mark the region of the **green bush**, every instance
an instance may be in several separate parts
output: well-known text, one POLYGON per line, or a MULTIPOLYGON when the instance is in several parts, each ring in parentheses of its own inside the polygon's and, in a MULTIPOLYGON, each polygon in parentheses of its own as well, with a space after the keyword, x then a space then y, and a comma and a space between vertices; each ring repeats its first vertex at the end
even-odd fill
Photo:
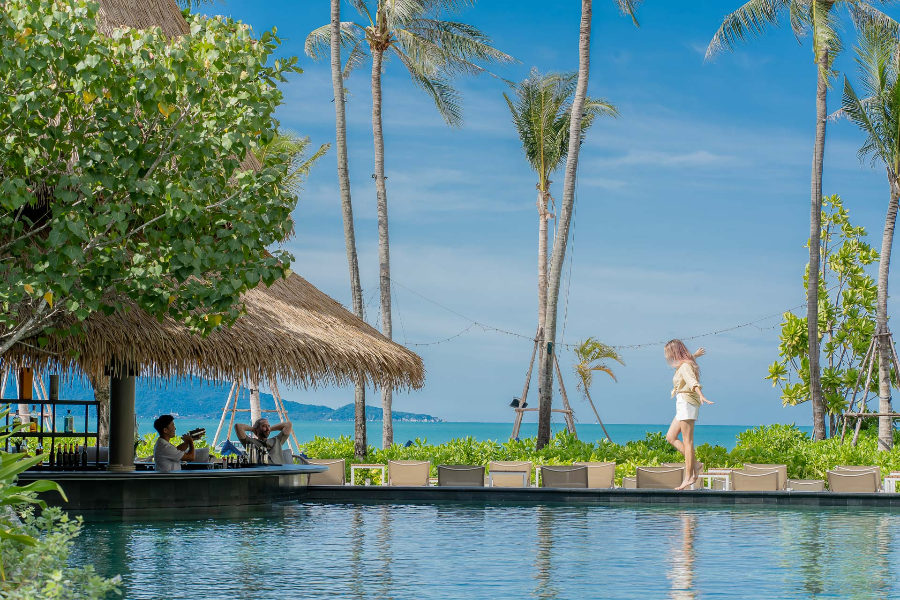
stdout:
MULTIPOLYGON (((394 445, 386 449, 369 447, 366 463, 385 463, 389 460, 426 460, 432 463, 432 476, 436 476, 436 466, 440 464, 466 464, 487 466, 490 461, 530 461, 537 465, 568 465, 574 462, 616 461, 616 482, 621 485, 622 477, 634 475, 637 466, 652 466, 668 462, 682 462, 683 458, 658 432, 648 433, 644 439, 620 445, 603 440, 593 443, 578 439, 562 430, 543 449, 536 451, 534 438, 499 443, 495 441, 479 441, 471 437, 455 439, 436 446, 417 438, 410 447, 394 445)), ((879 465, 885 474, 891 471, 900 471, 900 432, 895 432, 895 449, 890 452, 878 452, 876 448, 877 430, 863 430, 855 449, 848 441, 842 444, 839 437, 816 442, 794 425, 777 424, 749 429, 740 433, 735 448, 730 451, 723 447, 704 444, 697 447, 697 458, 710 468, 740 468, 743 463, 765 463, 786 464, 790 478, 826 479, 826 471, 837 465, 879 465)), ((354 441, 350 436, 336 438, 317 437, 301 446, 301 451, 314 458, 342 458, 346 460, 348 481, 350 464, 356 462, 354 455, 354 441)), ((372 471, 373 480, 379 482, 378 471, 372 471)))

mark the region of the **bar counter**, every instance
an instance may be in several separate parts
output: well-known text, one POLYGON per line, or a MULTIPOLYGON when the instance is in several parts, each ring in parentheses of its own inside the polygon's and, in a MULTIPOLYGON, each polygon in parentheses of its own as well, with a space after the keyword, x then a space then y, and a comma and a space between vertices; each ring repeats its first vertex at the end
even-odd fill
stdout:
POLYGON ((19 485, 25 485, 36 480, 51 480, 59 483, 68 498, 66 503, 56 491, 39 495, 51 506, 58 506, 78 514, 100 511, 119 514, 162 509, 196 509, 263 505, 300 498, 308 483, 310 473, 326 472, 327 467, 316 465, 285 465, 232 469, 181 470, 169 473, 150 471, 116 472, 92 470, 78 471, 27 471, 19 475, 19 485))

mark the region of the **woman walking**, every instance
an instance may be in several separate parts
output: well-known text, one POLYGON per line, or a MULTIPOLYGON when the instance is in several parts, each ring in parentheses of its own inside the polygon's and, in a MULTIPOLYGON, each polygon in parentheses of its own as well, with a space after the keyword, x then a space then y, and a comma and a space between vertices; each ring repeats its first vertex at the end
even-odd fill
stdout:
POLYGON ((671 396, 676 398, 676 414, 666 436, 667 441, 685 456, 685 478, 681 485, 675 489, 687 489, 699 479, 700 471, 696 458, 694 444, 694 425, 699 416, 699 408, 703 403, 714 404, 703 395, 699 379, 700 371, 695 359, 705 354, 705 350, 701 348, 694 354, 690 353, 682 341, 677 339, 667 342, 664 351, 665 357, 669 365, 676 369, 671 396), (678 440, 679 431, 682 439, 678 440))

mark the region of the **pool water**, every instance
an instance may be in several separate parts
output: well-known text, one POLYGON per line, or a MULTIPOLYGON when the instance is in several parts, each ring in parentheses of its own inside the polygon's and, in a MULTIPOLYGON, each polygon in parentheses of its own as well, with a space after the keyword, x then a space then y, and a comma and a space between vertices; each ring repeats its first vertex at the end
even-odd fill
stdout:
POLYGON ((254 598, 518 599, 657 598, 900 598, 900 514, 874 511, 701 508, 436 504, 432 505, 292 504, 229 518, 143 522, 97 522, 87 524, 71 560, 78 564, 92 563, 104 575, 122 574, 128 598, 254 598))

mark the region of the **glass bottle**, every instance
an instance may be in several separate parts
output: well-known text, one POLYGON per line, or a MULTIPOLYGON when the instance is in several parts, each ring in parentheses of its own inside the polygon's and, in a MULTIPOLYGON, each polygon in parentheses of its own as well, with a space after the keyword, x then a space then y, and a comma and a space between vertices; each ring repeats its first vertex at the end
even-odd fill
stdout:
POLYGON ((14 430, 23 423, 20 415, 19 414, 17 410, 14 414, 13 419, 12 425, 14 430))
POLYGON ((38 426, 37 428, 38 423, 35 419, 35 408, 32 404, 29 419, 29 432, 37 432, 38 426))
POLYGON ((81 460, 81 467, 86 469, 88 465, 88 456, 86 450, 86 445, 82 445, 81 460))
POLYGON ((48 466, 52 469, 55 467, 56 460, 53 441, 51 439, 51 445, 50 449, 48 466))
POLYGON ((64 433, 74 433, 74 417, 71 413, 71 409, 69 409, 64 419, 64 433))

